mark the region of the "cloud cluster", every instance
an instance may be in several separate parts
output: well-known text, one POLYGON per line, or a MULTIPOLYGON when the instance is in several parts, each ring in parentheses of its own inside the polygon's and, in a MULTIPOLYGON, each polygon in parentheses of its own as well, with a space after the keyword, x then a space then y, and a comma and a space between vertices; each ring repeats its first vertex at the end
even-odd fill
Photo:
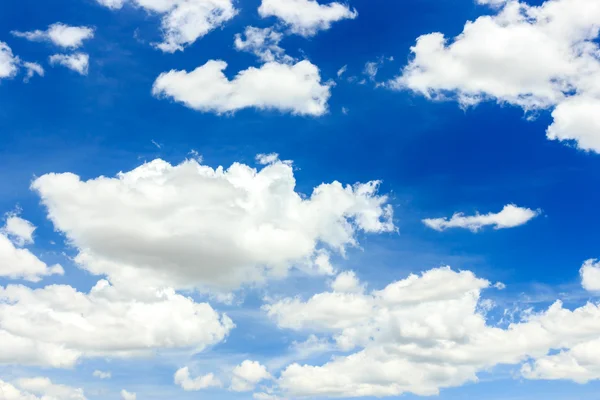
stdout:
POLYGON ((220 315, 205 303, 197 303, 190 299, 167 289, 153 293, 147 292, 143 296, 133 297, 118 290, 105 280, 101 280, 87 293, 83 293, 68 285, 51 285, 37 290, 19 285, 0 286, 0 363, 11 364, 25 364, 58 367, 71 367, 82 357, 114 356, 121 357, 145 355, 155 349, 172 348, 186 348, 195 353, 223 340, 234 326, 231 320, 225 315, 220 315))
POLYGON ((390 284, 382 290, 366 293, 354 290, 338 289, 318 294, 305 301, 298 298, 287 298, 267 305, 263 308, 281 328, 331 335, 341 351, 353 353, 346 356, 336 356, 322 366, 291 364, 281 373, 278 384, 285 394, 301 397, 330 396, 334 397, 395 396, 405 393, 420 395, 435 395, 443 388, 458 386, 470 381, 476 381, 479 372, 501 364, 523 364, 523 376, 529 378, 558 376, 582 382, 596 377, 600 364, 593 354, 585 351, 596 347, 600 330, 600 306, 592 302, 573 310, 566 309, 559 300, 545 311, 539 313, 531 312, 522 315, 522 320, 505 328, 487 323, 486 315, 491 303, 481 298, 481 291, 490 288, 490 283, 468 271, 455 272, 449 268, 438 268, 390 284), (559 355, 551 355, 552 349, 566 349, 559 355))
POLYGON ((81 267, 95 274, 107 274, 114 283, 133 291, 138 286, 233 290, 241 285, 264 281, 267 277, 283 277, 293 267, 316 270, 327 266, 326 250, 342 251, 347 246, 357 245, 357 232, 377 233, 393 231, 391 206, 387 204, 387 196, 377 195, 378 181, 345 186, 337 182, 319 185, 308 198, 296 191, 292 163, 274 160, 259 170, 236 162, 227 169, 210 167, 189 159, 176 166, 158 159, 112 178, 102 177, 85 181, 70 173, 42 175, 31 186, 40 196, 56 229, 64 234, 79 252, 75 259, 81 267))
POLYGON ((161 22, 163 37, 163 41, 154 45, 159 49, 165 52, 171 53, 184 50, 185 47, 192 44, 198 39, 227 22, 238 13, 231 0, 96 0, 101 4, 112 9, 118 9, 127 3, 142 8, 147 11, 161 16, 161 22))
MULTIPOLYGON (((30 41, 46 41, 64 49, 73 50, 80 48, 85 40, 93 39, 95 32, 93 28, 85 26, 72 26, 62 23, 51 24, 46 31, 39 30, 31 31, 12 31, 13 36, 24 38, 30 41)), ((61 65, 74 71, 82 75, 87 75, 89 66, 89 54, 80 52, 65 54, 55 54, 49 57, 49 61, 51 65, 61 65)), ((40 76, 44 76, 44 70, 39 64, 33 63, 24 63, 23 65, 27 70, 26 82, 36 74, 40 76)))
POLYGON ((526 223, 540 214, 540 211, 519 207, 513 204, 505 205, 501 211, 497 213, 479 214, 472 216, 466 216, 462 213, 455 213, 450 219, 444 218, 432 218, 424 219, 423 222, 426 226, 438 231, 443 231, 450 228, 464 228, 476 232, 486 226, 494 226, 495 229, 501 229, 517 227, 526 223))
POLYGON ((467 22, 462 33, 449 41, 442 33, 432 33, 419 37, 415 46, 411 48, 414 58, 391 84, 394 88, 409 89, 435 99, 455 98, 464 106, 474 105, 482 101, 491 100, 521 107, 527 111, 551 109, 554 121, 547 131, 548 139, 574 141, 580 149, 600 152, 600 117, 597 110, 600 105, 600 48, 597 41, 599 32, 600 6, 599 2, 584 0, 548 0, 538 6, 516 1, 486 1, 478 2, 497 6, 495 14, 478 18, 472 22, 467 22))

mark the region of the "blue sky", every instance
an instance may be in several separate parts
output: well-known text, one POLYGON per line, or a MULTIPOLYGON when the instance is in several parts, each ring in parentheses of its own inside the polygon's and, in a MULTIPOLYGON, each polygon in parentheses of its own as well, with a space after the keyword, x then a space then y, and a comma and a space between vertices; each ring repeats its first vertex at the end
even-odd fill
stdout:
POLYGON ((600 66, 598 37, 600 4, 597 0, 551 0, 519 3, 511 0, 409 0, 401 2, 354 0, 344 3, 304 0, 209 1, 109 0, 5 0, 0 6, 0 42, 10 48, 10 59, 0 59, 0 212, 4 215, 0 235, 0 334, 7 338, 0 348, 0 399, 163 399, 167 398, 268 399, 380 397, 416 399, 429 394, 442 399, 599 399, 600 364, 580 354, 598 354, 600 270, 596 221, 600 178, 600 66), (235 35, 247 40, 247 26, 278 37, 276 46, 259 45, 254 53, 235 47, 235 35), (225 61, 224 77, 202 68, 213 60, 225 61), (78 29, 57 38, 50 31, 58 22, 78 29), (86 67, 60 64, 76 54, 85 55, 86 67), (188 6, 200 10, 172 23, 168 19, 188 6), (221 11, 224 21, 204 20, 210 7, 221 11), (185 384, 174 377, 186 366, 190 374, 185 384), (564 313, 551 313, 549 306, 561 299, 564 313), (209 21, 207 31, 189 36, 189 31, 209 21), (45 71, 26 79, 31 63, 45 71), (396 283, 396 298, 379 291, 396 283), (87 31, 86 38, 70 43, 68 39, 87 31), (56 263, 63 273, 48 271, 56 263), (103 380, 94 371, 111 374, 103 380))

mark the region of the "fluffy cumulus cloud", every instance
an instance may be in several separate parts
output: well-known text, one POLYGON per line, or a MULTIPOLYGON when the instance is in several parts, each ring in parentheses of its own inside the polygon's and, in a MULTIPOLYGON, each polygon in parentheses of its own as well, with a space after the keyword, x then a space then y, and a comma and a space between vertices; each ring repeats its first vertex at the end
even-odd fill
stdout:
POLYGON ((0 286, 0 363, 42 365, 57 367, 71 367, 82 357, 112 356, 121 357, 144 355, 155 349, 184 348, 197 352, 224 339, 234 325, 226 315, 220 315, 205 303, 196 303, 191 299, 167 289, 153 293, 147 292, 142 296, 133 297, 118 290, 105 280, 101 280, 86 294, 66 285, 52 285, 37 290, 18 285, 0 286))
POLYGON ((255 361, 246 360, 234 368, 233 373, 230 390, 238 392, 243 392, 252 391, 259 382, 272 378, 271 374, 267 371, 266 367, 255 361))
POLYGON ((467 22, 462 33, 449 41, 441 32, 420 36, 412 50, 414 57, 400 76, 391 83, 395 88, 407 88, 431 98, 455 98, 466 106, 489 100, 516 105, 528 111, 551 109, 554 121, 546 132, 549 139, 574 141, 580 149, 600 152, 600 121, 597 110, 600 103, 600 50, 597 40, 599 32, 600 5, 597 1, 579 0, 548 0, 537 7, 517 1, 484 0, 479 3, 494 5, 497 9, 494 14, 480 17, 472 22, 467 22))
POLYGON ((5 78, 11 78, 15 76, 18 70, 19 60, 13 53, 11 48, 5 43, 0 41, 0 79, 5 78))
POLYGON ((45 31, 39 30, 23 32, 19 31, 12 31, 11 33, 15 36, 24 38, 31 41, 48 41, 56 45, 64 48, 73 49, 81 47, 83 45, 83 41, 94 37, 94 29, 86 26, 71 26, 61 23, 56 23, 49 26, 45 31))
POLYGON ((593 292, 600 292, 600 261, 593 259, 585 261, 583 265, 580 270, 581 282, 583 287, 587 290, 593 292))
POLYGON ((137 285, 160 287, 234 289, 245 283, 261 282, 268 277, 284 277, 291 267, 317 269, 314 258, 329 250, 344 251, 344 247, 357 245, 357 232, 377 233, 393 231, 391 206, 387 204, 387 197, 378 195, 378 182, 359 183, 352 186, 345 186, 338 182, 318 185, 309 197, 296 192, 293 168, 290 162, 274 161, 258 170, 243 164, 235 163, 227 169, 210 167, 189 159, 176 166, 158 159, 112 178, 101 177, 84 181, 72 173, 43 175, 34 181, 32 187, 40 196, 56 229, 64 233, 79 252, 75 259, 83 268, 95 274, 107 274, 114 284, 125 283, 126 290, 134 290, 137 285))
POLYGON ((190 108, 204 112, 227 113, 246 108, 273 110, 301 115, 319 116, 326 113, 328 100, 330 96, 330 84, 321 82, 319 69, 313 64, 306 60, 293 64, 274 62, 269 62, 257 68, 252 67, 240 72, 230 81, 223 72, 228 65, 225 61, 211 60, 191 72, 174 70, 160 74, 154 83, 153 92, 154 96, 170 98, 190 108))
POLYGON ((238 13, 231 0, 96 0, 101 4, 113 9, 118 9, 127 3, 163 17, 161 21, 163 36, 163 42, 155 44, 157 48, 170 53, 183 49, 216 28, 233 18, 238 13))
POLYGON ((72 70, 82 75, 87 75, 89 68, 89 55, 85 53, 75 53, 71 54, 57 54, 50 56, 49 60, 51 65, 60 65, 72 70))
POLYGON ((592 302, 570 311, 558 301, 544 311, 523 313, 520 320, 505 327, 488 323, 486 316, 490 302, 481 297, 482 291, 491 288, 490 283, 468 271, 456 272, 449 268, 438 268, 391 283, 383 289, 369 292, 333 290, 315 295, 307 300, 288 298, 267 305, 263 308, 280 327, 299 331, 316 332, 331 336, 340 350, 351 354, 334 357, 323 365, 290 365, 282 371, 278 380, 279 387, 287 395, 299 397, 331 396, 335 397, 396 396, 406 392, 421 395, 435 395, 443 388, 459 386, 467 382, 476 381, 479 372, 501 364, 523 364, 523 376, 527 378, 549 376, 552 365, 557 366, 556 373, 564 378, 585 381, 599 371, 599 358, 585 350, 596 347, 600 330, 600 306, 592 302), (551 355, 553 349, 566 349, 569 365, 551 355), (578 368, 565 367, 577 362, 578 368))
POLYGON ((0 277, 15 279, 22 279, 33 282, 39 282, 43 277, 55 274, 63 274, 64 270, 59 264, 49 266, 27 249, 19 248, 25 245, 33 243, 33 234, 35 227, 29 222, 15 215, 10 215, 7 219, 4 227, 0 229, 0 277))
POLYGON ((258 11, 263 18, 270 17, 276 17, 289 27, 291 32, 303 36, 314 36, 318 31, 329 29, 332 23, 346 19, 352 19, 356 18, 358 14, 355 10, 351 10, 347 5, 336 2, 332 2, 325 4, 320 4, 315 0, 262 0, 261 4, 258 11))
POLYGON ((513 228, 525 224, 532 219, 539 215, 540 211, 519 207, 511 204, 505 206, 499 213, 478 214, 471 216, 466 216, 462 213, 455 213, 450 219, 446 218, 434 218, 424 219, 423 223, 427 226, 438 231, 443 231, 450 228, 464 228, 476 232, 486 226, 492 226, 497 229, 513 228))
POLYGON ((211 373, 206 375, 193 378, 190 376, 190 372, 188 367, 184 367, 175 372, 174 378, 174 383, 180 386, 183 390, 188 391, 197 391, 213 387, 221 387, 222 385, 221 381, 215 377, 215 375, 211 373))

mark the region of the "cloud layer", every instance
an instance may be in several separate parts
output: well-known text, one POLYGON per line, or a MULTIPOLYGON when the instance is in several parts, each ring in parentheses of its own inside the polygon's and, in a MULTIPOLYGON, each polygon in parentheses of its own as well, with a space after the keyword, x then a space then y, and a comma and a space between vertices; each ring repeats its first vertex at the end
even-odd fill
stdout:
POLYGON ((467 22, 462 33, 450 40, 441 33, 433 33, 421 36, 411 50, 414 56, 401 75, 391 82, 392 87, 409 89, 434 99, 454 98, 464 106, 474 105, 482 101, 491 100, 521 107, 527 111, 551 109, 554 121, 547 131, 548 139, 573 141, 581 149, 600 152, 600 120, 596 111, 600 100, 600 62, 598 55, 600 49, 596 40, 599 32, 600 5, 597 1, 579 0, 548 0, 537 7, 513 0, 507 1, 479 2, 499 7, 495 14, 478 18, 472 22, 467 22))
POLYGON ((323 365, 307 365, 293 364, 284 369, 278 381, 280 388, 291 397, 330 397, 395 396, 407 393, 426 396, 435 395, 443 388, 458 386, 470 381, 477 381, 478 373, 501 364, 524 364, 522 371, 524 378, 559 377, 583 382, 597 376, 600 363, 593 352, 585 354, 587 349, 596 348, 600 329, 600 307, 593 302, 569 311, 558 300, 545 311, 524 313, 518 322, 511 323, 505 328, 488 322, 486 316, 494 304, 480 297, 482 290, 491 288, 491 283, 467 271, 456 272, 448 268, 438 268, 391 283, 382 290, 375 290, 368 294, 358 291, 332 291, 317 294, 305 301, 298 298, 288 298, 266 305, 264 309, 279 327, 330 336, 341 351, 351 353, 335 357, 323 365), (552 349, 565 349, 559 356, 551 355, 552 349))

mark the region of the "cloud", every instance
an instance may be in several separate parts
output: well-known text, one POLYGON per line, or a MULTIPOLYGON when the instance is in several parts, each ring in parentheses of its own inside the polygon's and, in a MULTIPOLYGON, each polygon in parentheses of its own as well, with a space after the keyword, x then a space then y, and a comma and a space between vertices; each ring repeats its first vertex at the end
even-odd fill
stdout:
POLYGON ((0 231, 0 277, 15 279, 22 279, 33 282, 39 282, 43 277, 57 274, 62 275, 64 272, 63 268, 57 264, 49 266, 28 250, 15 247, 33 243, 33 239, 32 235, 35 227, 29 222, 11 214, 7 220, 5 225, 0 231))
MULTIPOLYGON (((20 389, 38 396, 41 396, 41 400, 51 399, 64 400, 86 400, 83 390, 79 388, 73 388, 65 385, 55 384, 48 378, 40 377, 30 378, 19 379, 16 384, 20 389)), ((24 397, 28 399, 30 397, 24 397)))
POLYGON ((354 272, 350 271, 346 271, 339 274, 331 284, 331 287, 334 292, 343 293, 362 293, 365 289, 356 276, 354 272))
POLYGON ((258 383, 264 380, 270 379, 272 378, 271 374, 267 371, 266 367, 255 361, 246 360, 234 368, 232 381, 231 383, 230 390, 238 392, 243 392, 252 391, 258 383))
POLYGON ((327 102, 330 96, 330 84, 326 83, 322 84, 318 68, 308 61, 304 60, 292 65, 275 62, 269 62, 257 68, 252 67, 238 73, 233 80, 229 80, 223 72, 228 64, 219 60, 211 60, 191 72, 173 70, 161 74, 153 84, 153 94, 158 97, 170 98, 195 110, 205 112, 214 112, 218 114, 233 112, 246 108, 255 108, 263 110, 276 110, 293 114, 319 116, 327 112, 327 102))
POLYGON ((412 90, 433 99, 456 98, 464 107, 490 100, 522 107, 525 111, 552 110, 554 121, 547 131, 548 139, 574 141, 580 149, 600 152, 600 121, 596 110, 600 101, 600 61, 597 55, 600 50, 597 40, 599 32, 597 21, 600 17, 600 7, 597 2, 585 0, 549 0, 537 6, 511 1, 484 0, 478 2, 497 6, 496 14, 478 17, 474 22, 467 22, 462 33, 449 41, 442 33, 432 33, 419 37, 415 46, 411 48, 414 58, 391 84, 394 88, 412 90))
MULTIPOLYGON (((481 291, 492 288, 490 283, 469 271, 457 272, 447 268, 438 268, 391 283, 383 289, 365 293, 326 292, 317 294, 305 301, 298 298, 286 298, 263 307, 279 327, 304 332, 316 332, 331 336, 340 350, 351 354, 335 356, 323 365, 302 365, 295 363, 282 370, 277 384, 284 394, 294 397, 328 397, 395 396, 407 393, 426 396, 439 394, 440 389, 459 386, 477 380, 478 373, 501 364, 514 365, 548 359, 553 349, 575 350, 594 346, 600 333, 600 305, 591 303, 569 311, 558 301, 544 311, 522 313, 520 321, 503 328, 486 321, 489 300, 481 299, 481 291)), ((591 354, 588 360, 595 359, 590 366, 580 359, 580 365, 587 370, 587 377, 597 371, 598 359, 591 354)), ((524 378, 533 377, 528 367, 524 367, 524 378)), ((574 369, 571 378, 579 373, 574 369)))
POLYGON ((434 230, 443 231, 449 228, 464 228, 476 232, 486 226, 494 226, 494 229, 501 229, 517 227, 526 223, 540 214, 540 211, 519 207, 511 204, 505 206, 500 212, 496 213, 481 214, 477 213, 473 216, 466 216, 462 213, 455 213, 449 220, 446 218, 436 218, 424 219, 423 223, 434 230))
POLYGON ((174 376, 174 383, 180 386, 183 390, 188 391, 197 391, 213 387, 222 387, 222 383, 212 373, 194 378, 190 377, 189 367, 183 367, 176 372, 174 376))
POLYGON ((323 5, 314 0, 262 0, 261 4, 258 10, 261 17, 265 18, 270 17, 276 17, 289 27, 292 33, 307 37, 314 36, 319 30, 326 30, 330 28, 332 23, 345 19, 353 19, 357 17, 358 13, 342 3, 333 2, 323 5))
POLYGON ((584 289, 591 292, 600 292, 600 262, 594 259, 590 259, 585 261, 580 270, 581 282, 584 289))
POLYGON ((568 350, 562 350, 558 354, 544 356, 522 366, 521 373, 525 378, 535 380, 569 380, 581 384, 600 379, 600 339, 594 340, 577 345, 568 350))
POLYGON ((23 246, 26 244, 31 244, 34 242, 33 238, 33 234, 36 228, 32 223, 19 217, 13 213, 9 213, 4 227, 0 231, 11 239, 13 240, 13 242, 19 246, 23 246))
POLYGON ((272 62, 276 61, 281 62, 290 63, 294 61, 292 58, 286 55, 284 49, 278 46, 283 37, 281 33, 276 31, 272 28, 264 28, 264 29, 248 26, 244 31, 245 41, 240 34, 236 34, 234 42, 235 48, 240 51, 244 51, 252 53, 258 57, 263 62, 272 62))
POLYGON ((10 78, 14 77, 17 73, 18 69, 19 61, 18 57, 14 56, 12 51, 10 47, 5 43, 0 41, 0 79, 6 78, 10 78))
POLYGON ((52 285, 37 290, 18 285, 0 286, 0 364, 25 364, 59 367, 71 367, 82 357, 98 357, 102 356, 127 357, 145 355, 156 349, 186 348, 196 353, 223 340, 235 324, 225 315, 220 315, 205 303, 195 303, 192 299, 176 294, 174 290, 148 291, 142 296, 133 297, 120 291, 105 280, 101 280, 86 294, 66 285, 52 285))
POLYGON ((57 23, 50 25, 46 31, 37 30, 27 32, 13 31, 11 32, 14 36, 24 38, 30 41, 49 41, 57 46, 69 49, 75 49, 80 47, 83 45, 83 41, 94 37, 94 29, 86 26, 71 26, 61 23, 57 23))
POLYGON ((236 162, 227 169, 220 167, 214 169, 190 159, 176 166, 158 159, 112 178, 104 177, 83 181, 76 175, 70 173, 42 175, 31 186, 40 196, 56 229, 64 234, 79 252, 75 259, 81 267, 94 274, 108 275, 113 283, 119 283, 120 290, 135 290, 139 286, 151 287, 200 288, 229 291, 243 285, 285 276, 290 268, 315 269, 315 258, 327 250, 343 251, 345 247, 357 245, 357 232, 378 233, 393 231, 392 210, 385 197, 377 194, 379 182, 358 183, 353 186, 344 186, 338 182, 318 185, 308 197, 295 191, 293 168, 290 162, 275 161, 258 170, 236 162))
POLYGON ((57 54, 50 56, 49 60, 51 65, 61 65, 74 71, 82 75, 87 75, 89 67, 89 55, 84 53, 76 53, 72 54, 57 54))
POLYGON ((185 47, 192 44, 198 39, 232 19, 237 13, 231 0, 174 0, 170 1, 160 0, 96 0, 101 4, 112 9, 118 9, 127 3, 162 16, 161 22, 163 37, 163 41, 154 45, 159 49, 165 52, 172 53, 176 51, 183 51, 185 47))
POLYGON ((104 371, 96 370, 93 372, 93 376, 98 378, 101 379, 110 379, 112 375, 111 372, 107 371, 104 371))
POLYGON ((120 392, 121 398, 123 400, 136 400, 136 396, 137 397, 135 393, 130 393, 124 389, 120 392))
POLYGON ((43 68, 40 64, 32 62, 24 62, 22 67, 25 67, 27 71, 26 77, 24 79, 25 82, 27 82, 37 74, 38 76, 42 77, 46 74, 43 68))

